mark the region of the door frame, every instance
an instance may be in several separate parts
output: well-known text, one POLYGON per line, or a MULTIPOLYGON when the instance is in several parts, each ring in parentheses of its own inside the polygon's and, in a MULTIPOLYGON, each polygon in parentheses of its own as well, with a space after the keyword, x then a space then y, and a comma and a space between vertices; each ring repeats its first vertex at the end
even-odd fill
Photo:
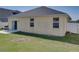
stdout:
POLYGON ((12 30, 17 30, 17 20, 13 21, 12 22, 12 30))

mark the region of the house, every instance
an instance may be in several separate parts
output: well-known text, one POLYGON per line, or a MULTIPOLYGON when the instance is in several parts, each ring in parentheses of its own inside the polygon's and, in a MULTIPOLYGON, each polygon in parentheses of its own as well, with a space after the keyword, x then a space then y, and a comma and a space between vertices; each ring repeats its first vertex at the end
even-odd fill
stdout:
POLYGON ((56 10, 43 6, 41 7, 40 7, 27 11, 21 13, 10 17, 7 19, 9 19, 8 24, 9 22, 9 30, 15 30, 24 32, 33 33, 40 34, 51 35, 60 36, 64 36, 67 31, 67 24, 70 19, 70 16, 67 14, 63 12, 56 10))
POLYGON ((4 28, 8 26, 8 17, 12 15, 14 15, 19 13, 21 12, 16 10, 12 10, 1 8, 0 9, 0 28, 4 28))

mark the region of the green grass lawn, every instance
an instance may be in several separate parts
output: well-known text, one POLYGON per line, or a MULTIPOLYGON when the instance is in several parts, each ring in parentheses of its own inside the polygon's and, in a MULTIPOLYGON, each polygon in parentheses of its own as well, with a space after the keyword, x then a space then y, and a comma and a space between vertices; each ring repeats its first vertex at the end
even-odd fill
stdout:
POLYGON ((20 52, 18 51, 22 52, 25 51, 26 52, 30 52, 28 51, 33 52, 57 52, 60 51, 58 52, 68 51, 72 51, 70 52, 75 51, 79 51, 79 35, 75 34, 67 35, 63 37, 48 36, 44 35, 30 34, 26 33, 28 34, 17 32, 19 33, 9 34, 0 34, 0 51, 3 52, 11 52, 9 51, 14 52, 20 52))

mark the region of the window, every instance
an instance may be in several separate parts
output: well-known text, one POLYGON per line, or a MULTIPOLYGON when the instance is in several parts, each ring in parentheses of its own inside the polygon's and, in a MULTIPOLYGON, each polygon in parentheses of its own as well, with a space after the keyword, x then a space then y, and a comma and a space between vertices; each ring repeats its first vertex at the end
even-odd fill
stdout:
POLYGON ((30 27, 34 27, 34 23, 30 23, 30 27))
POLYGON ((31 18, 30 21, 34 21, 34 18, 31 18))
POLYGON ((58 18, 53 18, 53 28, 59 28, 59 18, 57 17, 58 18))
POLYGON ((30 21, 30 27, 34 27, 34 18, 31 18, 30 21))

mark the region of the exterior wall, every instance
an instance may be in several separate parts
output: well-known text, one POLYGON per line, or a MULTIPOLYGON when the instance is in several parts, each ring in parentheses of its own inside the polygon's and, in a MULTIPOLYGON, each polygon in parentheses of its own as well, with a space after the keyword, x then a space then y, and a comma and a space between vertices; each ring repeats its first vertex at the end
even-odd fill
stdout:
POLYGON ((51 16, 45 16, 33 17, 34 19, 34 24, 35 26, 34 27, 30 27, 30 17, 24 17, 22 18, 23 17, 19 18, 14 17, 16 18, 12 17, 14 18, 9 18, 9 29, 12 30, 12 21, 17 20, 18 22, 18 29, 16 30, 20 31, 33 33, 42 34, 51 35, 60 36, 64 36, 67 29, 66 30, 67 24, 67 17, 64 15, 53 15, 51 16), (59 28, 53 28, 53 24, 52 26, 53 22, 53 17, 59 17, 59 28))
MULTIPOLYGON (((19 25, 20 23, 19 23, 20 20, 18 20, 19 18, 17 19, 17 18, 8 18, 8 25, 9 25, 9 30, 13 30, 13 21, 17 21, 18 23, 17 25, 19 25)), ((19 27, 17 26, 17 27, 19 27)), ((17 30, 19 29, 19 28, 17 30)))

